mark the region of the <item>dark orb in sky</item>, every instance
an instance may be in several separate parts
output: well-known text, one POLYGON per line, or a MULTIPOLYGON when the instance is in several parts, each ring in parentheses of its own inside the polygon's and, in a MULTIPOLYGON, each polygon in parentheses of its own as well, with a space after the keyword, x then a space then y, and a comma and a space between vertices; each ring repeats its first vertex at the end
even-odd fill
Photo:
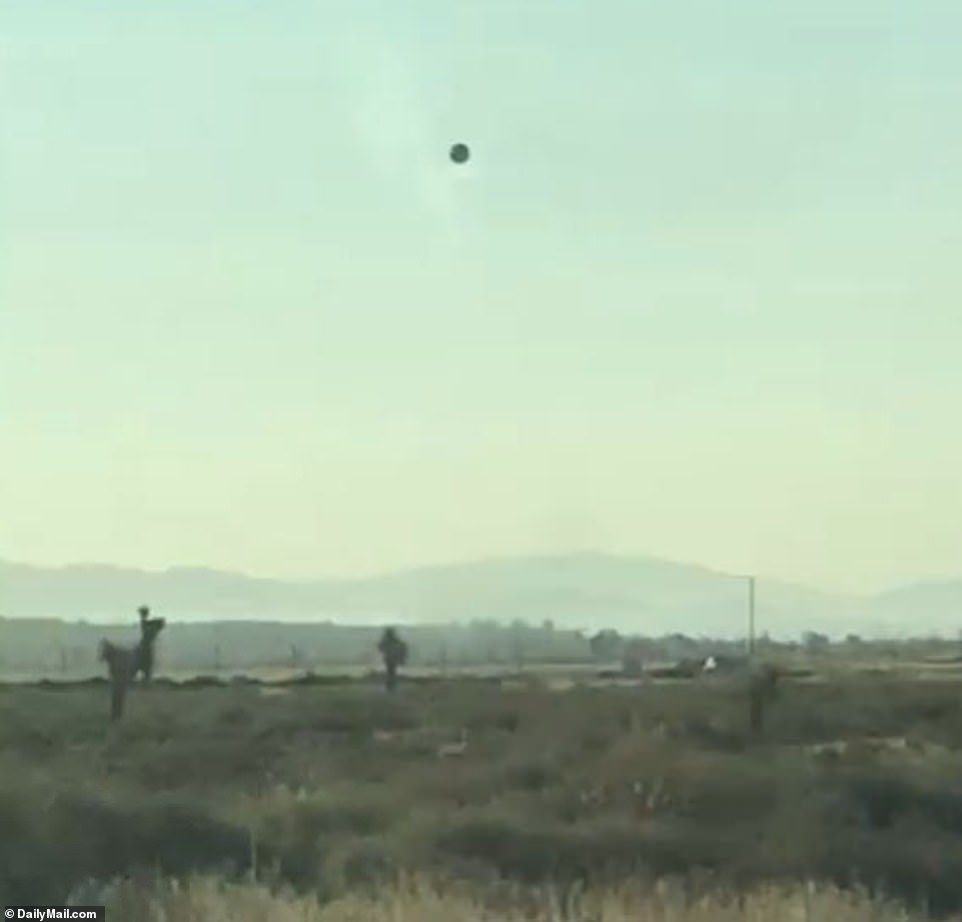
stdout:
POLYGON ((463 143, 455 143, 450 149, 449 156, 453 163, 460 164, 466 163, 470 156, 470 151, 467 145, 463 143))

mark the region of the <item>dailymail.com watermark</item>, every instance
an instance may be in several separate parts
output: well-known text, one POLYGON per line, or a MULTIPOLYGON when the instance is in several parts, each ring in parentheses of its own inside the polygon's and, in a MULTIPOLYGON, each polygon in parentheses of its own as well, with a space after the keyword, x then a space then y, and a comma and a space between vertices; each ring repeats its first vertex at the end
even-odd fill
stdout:
POLYGON ((34 906, 8 906, 4 908, 3 920, 30 920, 34 922, 38 920, 96 920, 96 922, 105 922, 106 918, 105 906, 34 906))

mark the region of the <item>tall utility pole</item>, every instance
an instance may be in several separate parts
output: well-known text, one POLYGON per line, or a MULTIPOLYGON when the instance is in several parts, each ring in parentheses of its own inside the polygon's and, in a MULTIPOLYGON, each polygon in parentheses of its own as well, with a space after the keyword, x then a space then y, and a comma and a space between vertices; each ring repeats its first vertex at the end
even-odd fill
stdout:
POLYGON ((747 581, 748 599, 747 652, 750 658, 754 656, 755 648, 755 575, 740 574, 722 571, 725 576, 730 578, 743 580, 747 581))

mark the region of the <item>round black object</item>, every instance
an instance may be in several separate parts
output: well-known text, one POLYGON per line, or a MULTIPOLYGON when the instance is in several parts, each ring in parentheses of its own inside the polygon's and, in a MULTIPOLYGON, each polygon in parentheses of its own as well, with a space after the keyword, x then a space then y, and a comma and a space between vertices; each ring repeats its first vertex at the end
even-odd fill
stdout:
POLYGON ((450 149, 449 156, 454 163, 461 164, 465 163, 470 158, 470 151, 467 145, 462 143, 455 143, 450 149))

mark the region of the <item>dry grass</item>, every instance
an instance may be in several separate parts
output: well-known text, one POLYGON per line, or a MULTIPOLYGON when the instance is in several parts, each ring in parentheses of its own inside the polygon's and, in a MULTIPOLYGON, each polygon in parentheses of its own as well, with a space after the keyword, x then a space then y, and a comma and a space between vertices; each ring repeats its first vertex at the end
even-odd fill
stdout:
MULTIPOLYGON (((264 696, 254 687, 139 690, 122 725, 107 725, 105 688, 15 688, 0 697, 0 902, 57 901, 84 879, 129 878, 145 867, 185 884, 155 883, 123 898, 145 901, 143 911, 117 912, 114 917, 192 919, 191 902, 213 901, 203 918, 349 918, 362 893, 406 871, 537 886, 545 881, 607 883, 703 873, 752 894, 746 907, 730 908, 717 889, 708 907, 680 909, 649 893, 589 894, 571 919, 897 918, 866 899, 818 889, 805 911, 805 891, 751 891, 765 881, 866 882, 906 901, 926 897, 934 912, 962 912, 962 722, 957 685, 849 678, 833 683, 791 685, 773 708, 763 736, 748 734, 742 689, 735 679, 629 688, 576 688, 557 694, 539 683, 513 689, 482 682, 409 683, 391 697, 374 685, 295 686, 281 696, 264 696), (319 898, 325 906, 258 888, 240 891, 224 882, 252 869, 260 882, 281 883, 319 898), (470 739, 463 759, 439 760, 436 747, 467 727, 470 739), (907 740, 905 748, 858 745, 865 737, 907 740), (829 759, 817 748, 840 739, 849 745, 829 759)), ((420 882, 360 906, 360 918, 430 919, 433 905, 447 919, 478 919, 495 896, 490 888, 442 893, 420 882)), ((517 902, 492 918, 520 918, 517 902)))
POLYGON ((120 881, 101 890, 82 894, 87 901, 97 898, 106 904, 108 918, 136 919, 145 922, 371 922, 789 922, 915 922, 926 917, 875 899, 866 893, 812 885, 760 888, 741 895, 722 892, 709 893, 697 899, 689 898, 681 886, 662 881, 647 889, 635 888, 573 894, 564 900, 549 891, 516 893, 513 898, 485 899, 463 886, 434 884, 423 878, 410 877, 377 895, 348 895, 322 906, 313 898, 275 891, 258 884, 230 884, 213 877, 196 877, 184 881, 164 880, 145 887, 142 882, 120 881))

